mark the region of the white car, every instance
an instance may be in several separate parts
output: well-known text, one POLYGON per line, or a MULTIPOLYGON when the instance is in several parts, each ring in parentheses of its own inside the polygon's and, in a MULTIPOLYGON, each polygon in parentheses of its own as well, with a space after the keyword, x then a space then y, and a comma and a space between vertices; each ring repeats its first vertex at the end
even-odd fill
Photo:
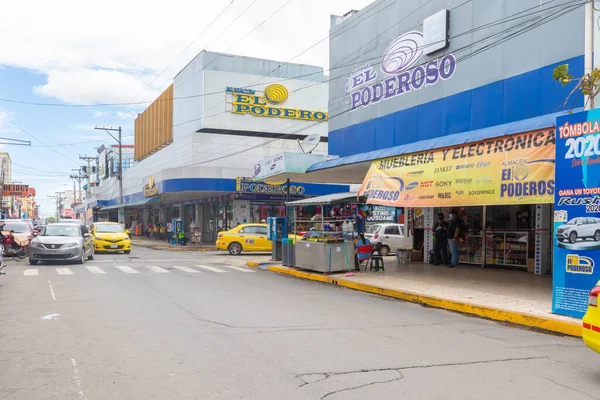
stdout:
POLYGON ((570 220, 556 229, 556 236, 559 241, 563 242, 567 240, 572 244, 576 242, 578 238, 584 240, 590 238, 596 241, 600 241, 600 218, 588 217, 578 217, 570 220))
POLYGON ((380 254, 384 256, 396 251, 397 249, 412 248, 412 238, 405 236, 404 224, 388 223, 378 224, 370 226, 365 234, 366 238, 368 238, 372 244, 381 243, 380 254))

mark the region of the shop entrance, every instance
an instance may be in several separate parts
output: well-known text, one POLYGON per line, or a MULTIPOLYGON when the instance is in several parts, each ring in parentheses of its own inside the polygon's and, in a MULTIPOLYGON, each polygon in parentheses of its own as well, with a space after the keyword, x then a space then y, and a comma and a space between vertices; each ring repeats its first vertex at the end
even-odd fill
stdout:
MULTIPOLYGON (((463 218, 468 228, 467 238, 461 243, 459 261, 463 264, 471 264, 483 266, 519 269, 533 272, 536 264, 536 245, 541 240, 550 240, 548 234, 551 230, 551 221, 549 217, 543 218, 535 213, 551 216, 551 205, 545 204, 543 205, 529 205, 475 206, 460 208, 463 212, 463 218)), ((538 252, 538 262, 550 264, 551 256, 550 252, 538 252)), ((451 210, 456 207, 434 208, 434 214, 437 218, 438 213, 443 213, 447 217, 451 210)))

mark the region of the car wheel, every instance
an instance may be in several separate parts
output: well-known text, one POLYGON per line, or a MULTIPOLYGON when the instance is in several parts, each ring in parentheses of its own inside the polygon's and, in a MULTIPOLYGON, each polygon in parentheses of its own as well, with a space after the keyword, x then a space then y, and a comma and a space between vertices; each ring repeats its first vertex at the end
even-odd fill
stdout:
POLYGON ((241 254, 243 249, 241 244, 237 242, 233 242, 228 246, 228 250, 231 255, 237 255, 241 254))
POLYGON ((124 251, 124 254, 130 254, 131 252, 131 250, 128 250, 124 251))
POLYGON ((95 255, 95 251, 93 247, 92 246, 91 252, 88 258, 88 260, 93 260, 95 255))
POLYGON ((29 258, 29 263, 32 265, 37 265, 38 263, 38 261, 30 259, 29 258))
POLYGON ((569 235, 569 242, 572 244, 576 242, 577 238, 577 233, 575 232, 571 232, 569 235))
POLYGON ((82 252, 82 253, 81 257, 77 260, 77 264, 84 264, 86 258, 85 251, 84 249, 82 252))
POLYGON ((382 256, 388 256, 390 254, 390 250, 389 246, 385 245, 379 249, 379 254, 382 256))
POLYGON ((594 240, 598 242, 599 240, 600 242, 600 230, 597 230, 594 235, 594 240))

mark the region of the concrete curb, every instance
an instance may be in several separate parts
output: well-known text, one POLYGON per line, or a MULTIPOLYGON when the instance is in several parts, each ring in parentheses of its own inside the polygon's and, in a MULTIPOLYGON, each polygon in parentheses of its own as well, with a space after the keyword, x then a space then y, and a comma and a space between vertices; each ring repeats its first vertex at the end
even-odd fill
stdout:
POLYGON ((339 286, 351 289, 395 298, 432 307, 449 310, 480 317, 496 321, 507 322, 546 331, 577 337, 582 337, 582 325, 565 321, 506 310, 488 307, 409 292, 389 289, 373 285, 363 284, 335 277, 301 271, 277 265, 248 261, 247 265, 251 267, 260 268, 277 273, 295 277, 339 286))
POLYGON ((132 241, 132 245, 135 246, 157 250, 171 251, 180 252, 199 252, 212 251, 216 251, 216 248, 212 247, 202 247, 202 248, 182 246, 171 246, 136 243, 132 241))

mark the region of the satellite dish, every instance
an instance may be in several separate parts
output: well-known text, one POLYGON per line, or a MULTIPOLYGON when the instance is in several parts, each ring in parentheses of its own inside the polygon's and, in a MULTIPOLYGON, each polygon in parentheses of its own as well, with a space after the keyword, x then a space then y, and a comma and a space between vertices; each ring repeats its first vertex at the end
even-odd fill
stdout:
POLYGON ((321 136, 318 134, 311 134, 303 139, 302 141, 298 141, 298 143, 303 153, 308 154, 306 153, 311 154, 315 149, 318 145, 320 142, 321 136))

